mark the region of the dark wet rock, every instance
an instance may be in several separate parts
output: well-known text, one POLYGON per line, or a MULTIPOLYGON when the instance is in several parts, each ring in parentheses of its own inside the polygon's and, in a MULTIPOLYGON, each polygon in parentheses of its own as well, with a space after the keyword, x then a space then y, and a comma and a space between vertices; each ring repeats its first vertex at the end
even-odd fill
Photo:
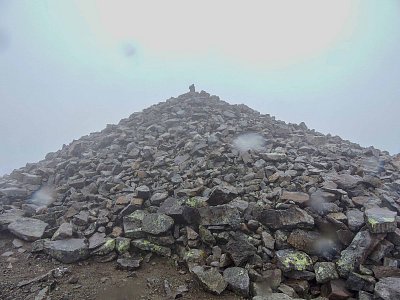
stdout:
POLYGON ((136 188, 137 195, 138 197, 146 200, 146 199, 150 198, 150 194, 151 195, 149 187, 145 185, 143 185, 136 188))
POLYGON ((42 238, 44 232, 48 225, 48 224, 40 220, 29 218, 20 218, 13 222, 8 225, 8 230, 15 235, 20 238, 27 241, 34 241, 42 238))
POLYGON ((85 239, 64 239, 66 240, 49 241, 45 243, 45 251, 52 257, 58 260, 63 263, 71 263, 86 259, 88 257, 89 253, 88 245, 85 239))
POLYGON ((371 233, 383 233, 394 232, 397 227, 396 217, 397 213, 387 209, 379 208, 370 208, 365 211, 365 221, 371 233))
POLYGON ((130 238, 140 238, 145 236, 145 235, 142 230, 142 223, 144 218, 147 214, 145 211, 141 210, 137 210, 132 213, 128 215, 123 218, 123 224, 125 237, 130 238))
POLYGON ((267 232, 263 231, 262 234, 262 239, 264 246, 268 248, 269 249, 274 249, 275 247, 275 240, 271 234, 267 232))
POLYGON ((103 256, 108 254, 115 250, 115 239, 111 239, 109 238, 99 247, 93 250, 90 254, 92 255, 96 255, 103 256))
POLYGON ((314 218, 305 211, 297 207, 293 206, 288 209, 284 210, 265 209, 267 210, 262 211, 259 221, 266 226, 273 229, 294 229, 298 228, 305 229, 312 229, 314 226, 314 218))
POLYGON ((249 294, 250 278, 249 280, 248 272, 246 269, 238 267, 232 267, 224 270, 223 275, 224 280, 228 283, 228 289, 229 289, 236 293, 245 297, 247 297, 249 294))
POLYGON ((390 277, 380 279, 377 284, 375 286, 374 294, 381 299, 386 300, 400 299, 400 278, 390 277))
POLYGON ((163 213, 173 218, 176 222, 181 223, 194 224, 198 224, 200 218, 199 213, 196 207, 197 202, 194 198, 190 198, 186 201, 170 197, 163 202, 158 210, 159 213, 163 213))
POLYGON ((235 264, 235 266, 243 266, 251 258, 256 254, 256 250, 255 246, 250 243, 248 237, 244 234, 239 232, 235 232, 231 237, 229 241, 226 246, 226 251, 230 256, 235 264))
POLYGON ((233 200, 237 196, 237 192, 235 188, 231 186, 215 186, 211 191, 208 200, 207 199, 208 204, 212 206, 226 204, 233 200))
POLYGON ((342 277, 347 277, 349 273, 359 267, 360 264, 362 264, 375 247, 384 237, 382 234, 374 235, 367 231, 360 231, 354 238, 352 242, 349 247, 342 251, 340 258, 337 262, 337 269, 339 273, 342 277))
POLYGON ((366 275, 362 275, 354 272, 350 272, 346 282, 346 287, 350 290, 359 291, 361 290, 369 292, 373 292, 374 290, 375 282, 376 282, 373 276, 366 275))
POLYGON ((339 278, 339 276, 336 270, 336 268, 335 263, 331 262, 317 262, 314 266, 314 273, 315 271, 316 281, 319 283, 325 283, 331 281, 329 280, 334 280, 339 278))
POLYGON ((312 269, 313 264, 311 259, 305 252, 288 249, 280 250, 275 252, 278 263, 279 268, 284 272, 295 271, 303 271, 312 269))
POLYGON ((142 222, 142 230, 147 233, 154 234, 152 235, 157 235, 165 233, 171 229, 174 224, 174 220, 171 217, 164 214, 158 213, 155 213, 151 214, 146 214, 143 219, 142 222))
POLYGON ((226 289, 227 285, 223 277, 217 270, 213 268, 207 269, 201 266, 197 266, 191 269, 191 271, 206 290, 212 293, 219 294, 220 294, 226 289))

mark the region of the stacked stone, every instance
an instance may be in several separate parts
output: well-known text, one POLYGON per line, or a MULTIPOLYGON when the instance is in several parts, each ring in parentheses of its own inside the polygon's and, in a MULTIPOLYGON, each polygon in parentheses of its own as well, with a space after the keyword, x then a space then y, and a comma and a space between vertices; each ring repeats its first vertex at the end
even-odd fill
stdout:
POLYGON ((324 135, 308 128, 303 124, 287 124, 268 115, 261 114, 243 105, 231 105, 203 91, 199 92, 191 92, 155 105, 99 132, 80 138, 54 153, 49 153, 44 160, 14 171, 0 179, 0 228, 32 243, 32 252, 43 252, 64 263, 73 263, 91 256, 100 262, 115 260, 119 268, 129 270, 139 268, 144 255, 149 252, 183 262, 208 292, 219 294, 228 289, 240 295, 257 299, 291 299, 300 298, 339 299, 400 299, 400 232, 397 215, 400 210, 400 159, 373 148, 364 148, 336 136, 324 135))

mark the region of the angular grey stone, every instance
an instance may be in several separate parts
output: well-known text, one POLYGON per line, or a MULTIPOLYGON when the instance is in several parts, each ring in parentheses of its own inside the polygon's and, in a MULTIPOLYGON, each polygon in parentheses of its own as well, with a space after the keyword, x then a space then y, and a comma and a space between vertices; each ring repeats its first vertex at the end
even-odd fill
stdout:
POLYGON ((20 218, 8 225, 8 230, 15 235, 20 238, 27 241, 33 241, 41 239, 48 224, 40 220, 29 218, 20 218))
POLYGON ((211 191, 209 197, 207 201, 210 206, 221 205, 226 204, 233 200, 237 196, 237 192, 235 188, 231 186, 215 186, 211 191))
POLYGON ((125 258, 121 258, 117 259, 117 265, 119 269, 125 270, 132 271, 139 268, 142 260, 141 259, 125 258))
POLYGON ((346 212, 347 220, 349 229, 354 232, 358 231, 365 223, 364 220, 364 213, 357 209, 351 209, 346 212))
POLYGON ((249 294, 250 279, 249 278, 248 272, 246 269, 238 267, 232 267, 224 270, 223 275, 224 280, 228 283, 228 289, 230 289, 234 292, 245 297, 247 297, 249 294))
POLYGON ((45 243, 44 247, 45 247, 44 251, 52 257, 58 260, 63 263, 71 263, 86 259, 88 257, 89 253, 88 245, 85 239, 64 239, 66 240, 49 241, 45 243))
POLYGON ((375 296, 379 297, 384 300, 389 300, 400 299, 400 278, 390 277, 380 279, 377 284, 375 286, 374 292, 375 296))
POLYGON ((238 209, 227 204, 223 205, 207 207, 203 207, 198 209, 200 216, 200 224, 207 226, 228 226, 233 228, 237 228, 239 226, 241 219, 238 209))
POLYGON ((106 242, 106 234, 104 233, 96 232, 90 237, 88 241, 89 241, 89 250, 92 250, 102 245, 106 242))
POLYGON ((73 228, 71 224, 69 223, 62 223, 55 233, 53 235, 52 240, 59 240, 64 239, 71 238, 73 234, 73 228))
POLYGON ((154 234, 152 235, 157 235, 165 233, 171 229, 174 224, 174 219, 169 216, 164 214, 158 213, 154 213, 150 214, 146 214, 143 219, 142 224, 142 230, 147 233, 154 234))
POLYGON ((141 210, 137 210, 132 213, 124 217, 123 218, 123 225, 125 237, 132 238, 140 238, 145 236, 145 234, 142 230, 142 223, 144 218, 147 214, 145 211, 141 210))
POLYGON ((146 251, 152 252, 159 255, 168 257, 171 256, 171 249, 167 247, 161 246, 153 243, 145 239, 137 239, 131 241, 131 245, 141 250, 146 251))
POLYGON ((150 198, 150 190, 148 186, 144 185, 143 185, 136 188, 137 195, 138 197, 143 199, 146 200, 150 198))
POLYGON ((7 210, 2 214, 0 216, 0 229, 7 226, 11 223, 14 222, 24 216, 25 212, 23 210, 19 209, 9 209, 11 210, 7 210))
POLYGON ((222 275, 214 268, 212 268, 208 269, 208 270, 201 266, 196 266, 192 268, 191 272, 193 273, 204 288, 211 293, 220 294, 224 291, 227 286, 227 284, 224 279, 222 275))
POLYGON ((273 229, 294 229, 298 228, 305 229, 310 229, 314 227, 314 218, 305 211, 297 207, 293 206, 288 209, 284 210, 267 209, 262 211, 259 221, 266 226, 273 229))

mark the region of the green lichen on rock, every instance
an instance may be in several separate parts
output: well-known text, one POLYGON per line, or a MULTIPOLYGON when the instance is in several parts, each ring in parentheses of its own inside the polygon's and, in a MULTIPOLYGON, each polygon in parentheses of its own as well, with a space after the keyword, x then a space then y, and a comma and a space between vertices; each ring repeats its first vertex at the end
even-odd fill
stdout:
POLYGON ((132 246, 144 251, 149 251, 162 256, 167 256, 167 257, 171 256, 171 249, 168 248, 163 246, 160 246, 149 241, 145 239, 136 239, 131 242, 132 246))
POLYGON ((287 249, 283 250, 276 251, 276 255, 278 259, 278 262, 281 268, 284 272, 293 271, 304 271, 310 269, 312 266, 312 261, 310 257, 305 253, 301 251, 292 250, 288 250, 287 249))
POLYGON ((116 243, 115 239, 108 239, 103 245, 93 251, 92 252, 93 255, 97 255, 101 256, 106 255, 110 253, 115 250, 116 243))

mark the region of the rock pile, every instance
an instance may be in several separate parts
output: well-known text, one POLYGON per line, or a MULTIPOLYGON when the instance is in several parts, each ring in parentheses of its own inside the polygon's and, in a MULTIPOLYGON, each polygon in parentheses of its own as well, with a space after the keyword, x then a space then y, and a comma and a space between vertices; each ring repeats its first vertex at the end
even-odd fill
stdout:
POLYGON ((203 91, 199 93, 192 86, 190 92, 151 107, 120 121, 119 125, 109 125, 103 131, 82 137, 37 163, 29 164, 0 179, 0 227, 31 243, 33 252, 43 251, 63 263, 72 263, 93 256, 100 262, 115 260, 119 268, 129 270, 139 268, 144 254, 150 252, 171 258, 185 265, 206 290, 218 294, 228 289, 245 297, 260 299, 326 298, 331 299, 400 299, 400 234, 398 213, 400 209, 400 158, 373 148, 364 148, 336 136, 326 135, 308 129, 305 124, 287 124, 268 115, 263 115, 243 105, 231 105, 203 91))

